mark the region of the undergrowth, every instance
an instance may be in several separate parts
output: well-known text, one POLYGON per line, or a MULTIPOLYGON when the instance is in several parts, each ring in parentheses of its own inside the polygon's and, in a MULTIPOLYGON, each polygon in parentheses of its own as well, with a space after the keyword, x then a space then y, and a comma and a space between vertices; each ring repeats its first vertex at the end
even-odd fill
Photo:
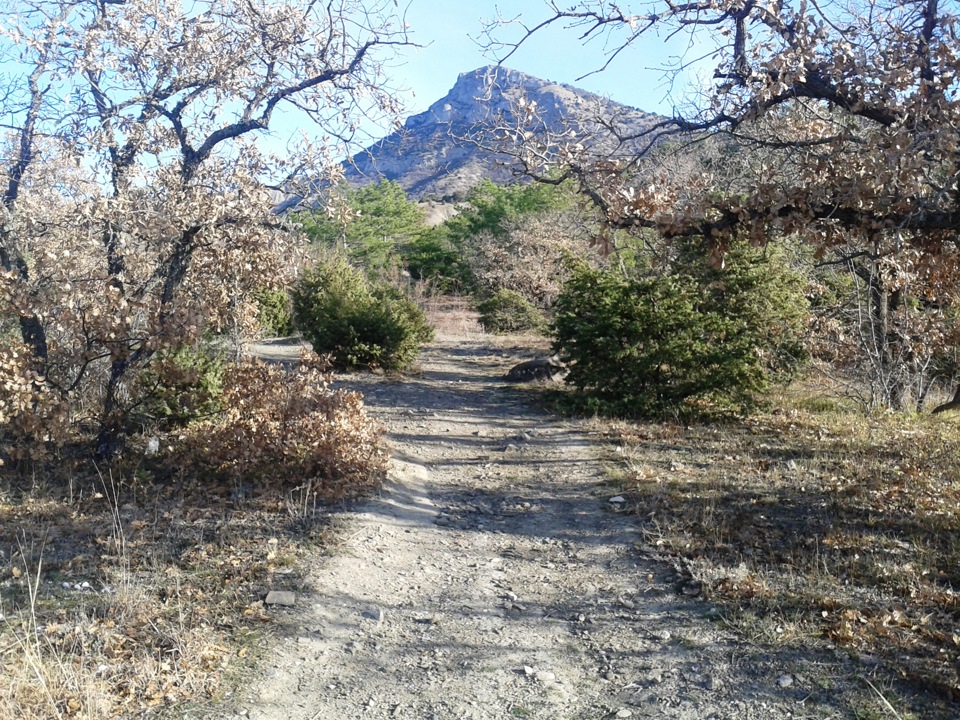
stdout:
POLYGON ((779 409, 737 424, 719 426, 648 423, 606 425, 627 463, 626 484, 631 504, 643 521, 649 542, 687 566, 713 601, 745 631, 765 641, 784 642, 823 637, 857 655, 886 665, 892 673, 950 704, 960 698, 960 425, 955 418, 887 414, 866 416, 834 403, 816 402, 801 394, 782 398, 779 409))
POLYGON ((332 390, 316 358, 293 369, 253 362, 226 368, 220 412, 169 434, 131 439, 126 457, 109 470, 64 457, 61 465, 7 464, 0 475, 0 719, 141 717, 209 702, 223 695, 227 677, 249 663, 261 636, 273 626, 274 611, 262 602, 269 589, 300 590, 299 563, 329 541, 326 518, 342 501, 370 490, 382 477, 385 460, 379 426, 367 417, 358 394, 332 390))

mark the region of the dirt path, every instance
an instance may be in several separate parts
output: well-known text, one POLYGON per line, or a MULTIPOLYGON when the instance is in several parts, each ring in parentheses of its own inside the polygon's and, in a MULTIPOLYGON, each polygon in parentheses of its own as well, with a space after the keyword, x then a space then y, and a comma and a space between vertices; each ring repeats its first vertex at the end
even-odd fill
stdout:
POLYGON ((475 340, 441 338, 423 354, 423 375, 399 382, 353 377, 375 415, 390 429, 394 455, 390 479, 381 496, 343 518, 344 541, 331 557, 320 561, 310 581, 316 593, 300 597, 294 632, 273 651, 264 676, 237 693, 237 716, 263 720, 510 718, 619 718, 750 719, 853 717, 844 685, 851 672, 836 655, 813 657, 786 650, 773 654, 734 637, 684 578, 643 552, 634 519, 616 511, 601 462, 575 423, 546 416, 524 404, 521 395, 498 379, 516 359, 475 340))

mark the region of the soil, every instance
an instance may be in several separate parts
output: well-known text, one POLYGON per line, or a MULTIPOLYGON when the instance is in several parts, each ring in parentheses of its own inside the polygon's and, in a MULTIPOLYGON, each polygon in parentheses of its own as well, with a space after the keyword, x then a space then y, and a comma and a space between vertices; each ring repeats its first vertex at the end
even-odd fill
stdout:
POLYGON ((480 334, 470 337, 441 336, 422 354, 421 373, 394 380, 383 376, 350 376, 344 383, 365 393, 369 410, 387 426, 393 455, 389 478, 380 495, 339 517, 340 544, 318 560, 294 608, 283 610, 287 635, 267 651, 259 675, 234 692, 229 710, 215 715, 268 720, 399 719, 604 718, 750 719, 891 717, 881 700, 882 682, 844 655, 825 647, 764 647, 738 636, 700 593, 698 583, 648 548, 636 516, 621 511, 606 463, 587 423, 551 416, 501 378, 514 363, 530 357, 480 334))

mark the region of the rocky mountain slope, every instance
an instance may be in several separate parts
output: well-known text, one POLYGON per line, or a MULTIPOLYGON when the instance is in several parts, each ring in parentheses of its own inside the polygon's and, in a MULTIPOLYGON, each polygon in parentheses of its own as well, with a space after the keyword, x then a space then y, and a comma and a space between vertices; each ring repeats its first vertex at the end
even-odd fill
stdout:
POLYGON ((398 181, 411 197, 423 200, 452 200, 486 177, 499 183, 508 182, 515 176, 508 157, 482 149, 463 138, 474 137, 499 119, 515 123, 513 111, 518 101, 534 102, 543 125, 554 133, 567 128, 596 139, 602 123, 614 122, 621 131, 634 133, 655 123, 659 117, 568 85, 555 83, 500 66, 488 66, 461 74, 450 92, 424 112, 410 117, 403 127, 355 156, 348 170, 348 179, 355 185, 385 179, 398 181))

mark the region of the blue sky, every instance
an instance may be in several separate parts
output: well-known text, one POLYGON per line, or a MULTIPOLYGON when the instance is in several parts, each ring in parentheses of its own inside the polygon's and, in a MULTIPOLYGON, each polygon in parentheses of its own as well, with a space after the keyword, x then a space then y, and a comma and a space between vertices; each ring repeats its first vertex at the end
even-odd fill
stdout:
MULTIPOLYGON (((452 88, 459 74, 497 61, 479 45, 485 20, 520 18, 529 25, 535 25, 552 15, 547 0, 396 0, 399 12, 404 12, 414 41, 423 47, 401 48, 401 56, 392 62, 389 71, 393 85, 408 89, 400 97, 408 115, 424 111, 452 88)), ((683 87, 674 87, 672 95, 662 68, 680 55, 690 56, 682 38, 675 38, 669 43, 653 34, 621 56, 604 72, 581 78, 605 64, 606 52, 616 47, 604 47, 604 37, 596 37, 584 47, 578 39, 578 31, 555 26, 540 31, 504 63, 509 67, 551 81, 571 84, 647 111, 672 115, 674 104, 682 99, 683 87)), ((309 137, 320 131, 290 108, 274 117, 273 129, 262 141, 280 152, 304 133, 309 137)), ((386 135, 390 128, 378 128, 367 124, 362 126, 369 140, 386 135)), ((518 28, 504 27, 498 37, 517 38, 518 28)), ((13 64, 8 62, 0 66, 9 71, 13 64)), ((572 5, 574 0, 563 0, 561 5, 572 5)), ((389 6, 389 0, 380 0, 389 6)))
MULTIPOLYGON (((409 89, 401 97, 409 115, 424 111, 453 87, 459 74, 495 62, 495 58, 485 53, 476 40, 481 38, 484 21, 498 17, 513 18, 520 16, 528 25, 534 25, 551 15, 549 5, 543 0, 406 0, 406 18, 412 32, 412 40, 424 47, 404 49, 402 57, 392 64, 391 74, 394 84, 409 89)), ((503 64, 508 67, 548 80, 574 85, 646 111, 672 115, 674 103, 682 100, 683 88, 678 84, 671 92, 662 68, 681 55, 687 58, 693 54, 681 36, 668 43, 652 34, 641 44, 620 55, 605 72, 578 78, 601 67, 606 60, 604 38, 600 37, 583 46, 578 39, 578 32, 557 26, 545 29, 534 36, 503 64)), ((282 144, 301 129, 310 136, 310 125, 301 126, 289 115, 274 124, 273 141, 282 144)), ((365 127, 372 139, 385 135, 389 130, 365 127)), ((504 28, 502 37, 511 38, 511 28, 504 28)), ((688 74, 681 80, 690 82, 688 74)))
MULTIPOLYGON (((410 0, 407 16, 416 42, 426 44, 423 49, 408 51, 405 65, 397 68, 398 77, 415 91, 410 107, 413 112, 423 111, 452 87, 458 74, 492 62, 472 38, 480 37, 483 20, 499 15, 510 18, 520 15, 527 24, 533 25, 552 14, 543 0, 410 0)), ((584 48, 577 39, 577 32, 551 28, 536 36, 505 63, 509 67, 549 80, 573 84, 647 111, 670 113, 672 108, 660 66, 685 49, 680 39, 667 46, 655 36, 620 57, 605 72, 579 80, 577 78, 601 66, 605 60, 602 38, 598 38, 584 48)), ((510 37, 510 29, 504 28, 504 37, 510 37)))

